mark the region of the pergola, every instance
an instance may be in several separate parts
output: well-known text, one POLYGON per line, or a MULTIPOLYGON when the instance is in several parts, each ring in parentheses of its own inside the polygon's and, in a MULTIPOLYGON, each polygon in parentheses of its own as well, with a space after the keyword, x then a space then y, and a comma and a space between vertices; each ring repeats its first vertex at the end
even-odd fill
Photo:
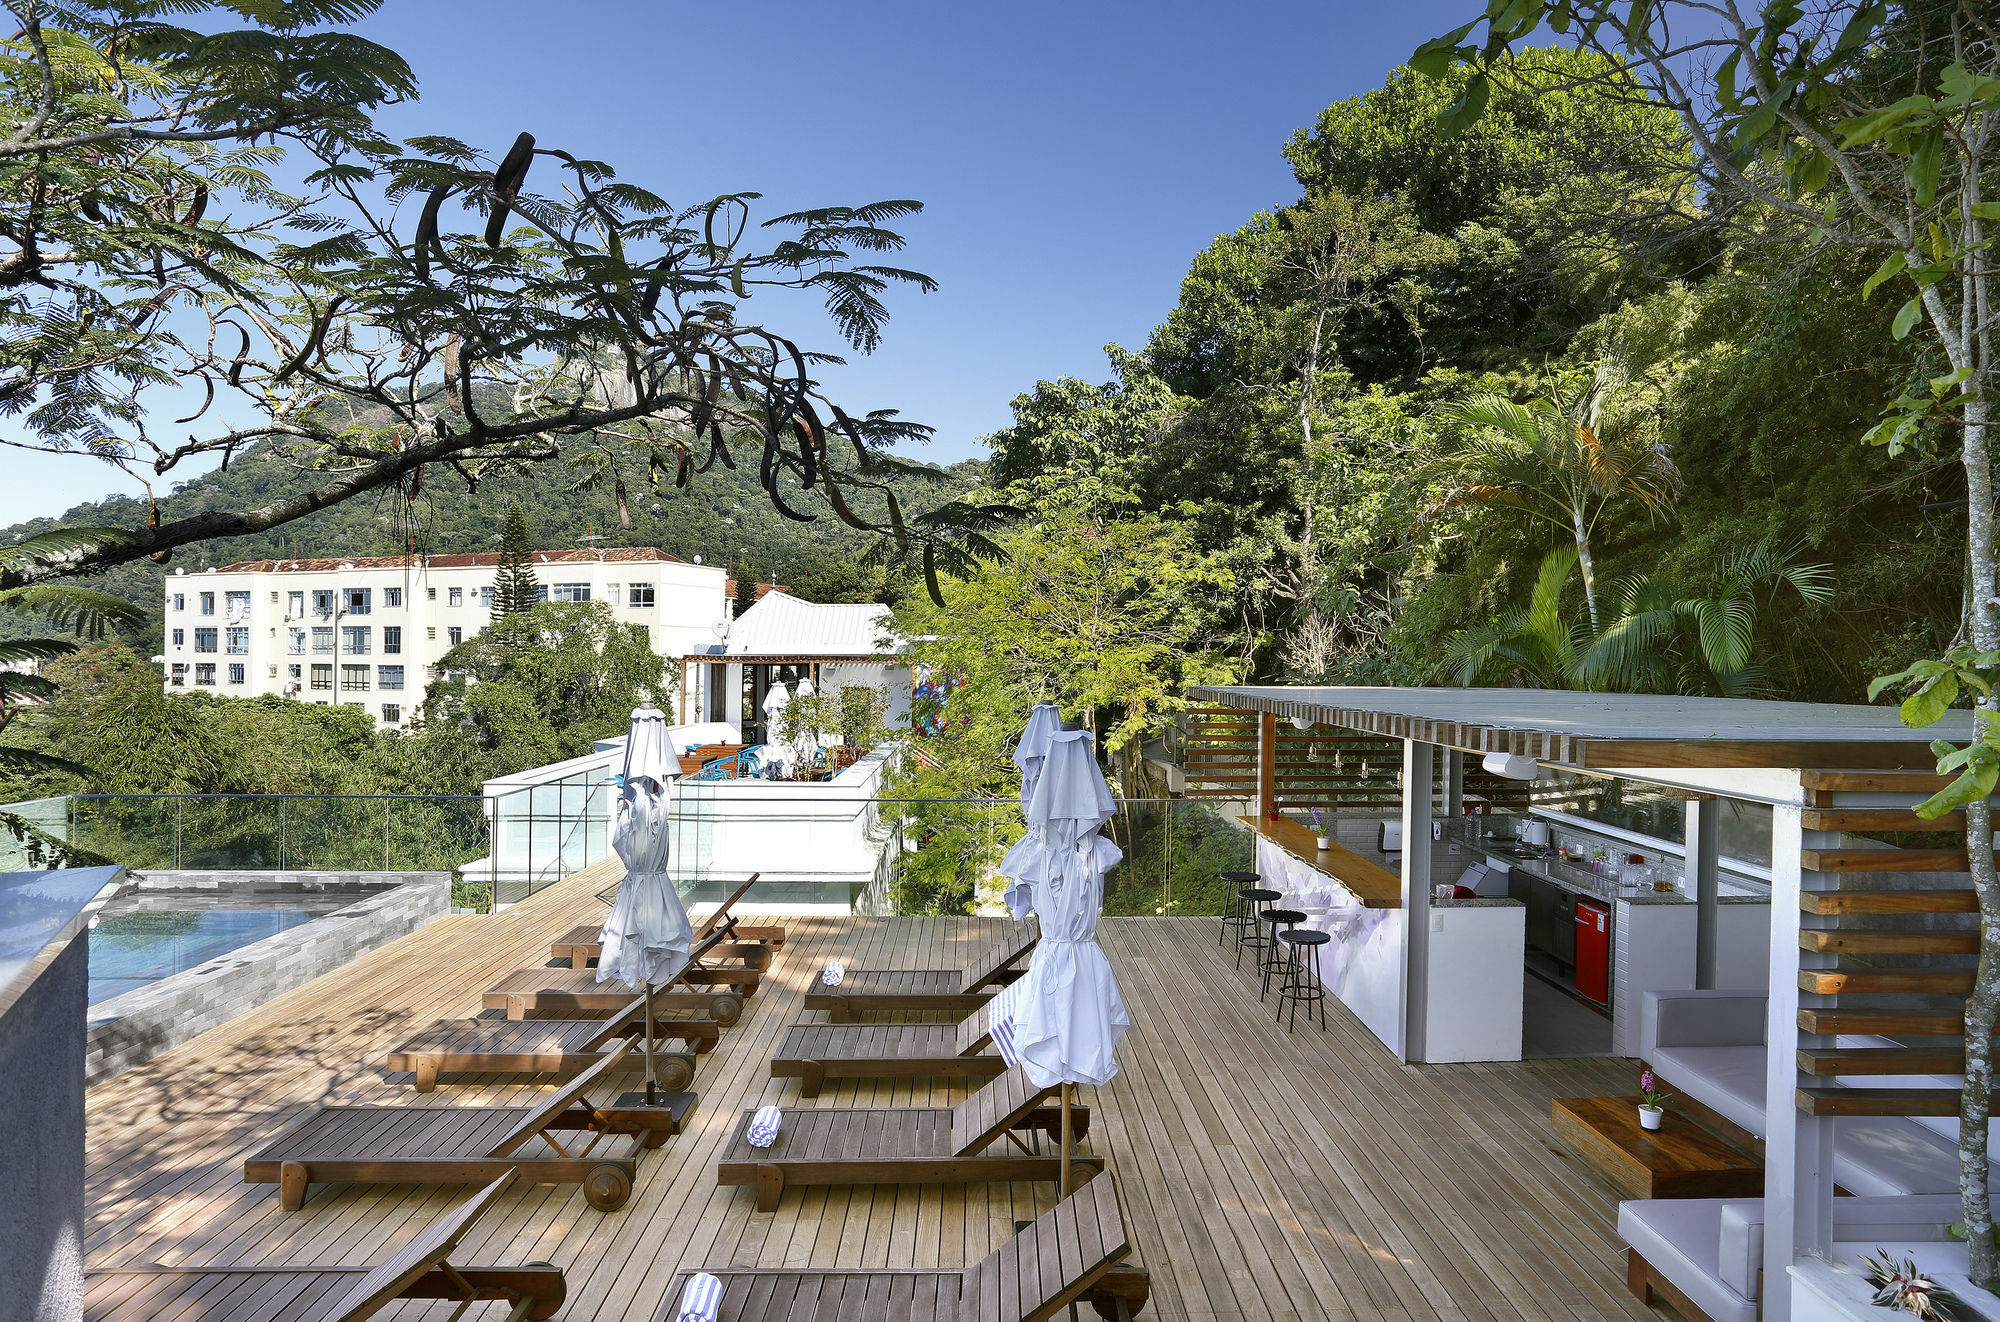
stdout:
POLYGON ((1405 847, 1401 867, 1401 1057, 1424 1061, 1433 922, 1429 848, 1436 811, 1456 812, 1465 754, 1517 753, 1554 767, 1690 791, 1685 858, 1700 917, 1697 968, 1705 951, 1712 977, 1716 902, 1716 814, 1708 795, 1772 805, 1765 1160, 1764 1319, 1785 1322, 1792 1316, 1794 1282, 1831 1270, 1834 1130, 1843 1115, 1957 1115, 1957 1092, 1934 1089, 1927 1095, 1821 1087, 1830 1080, 1801 1072, 1802 1061, 1833 1049, 1842 1032, 1893 1032, 1900 1012, 1878 1012, 1870 1027, 1843 1026, 1838 989, 1859 986, 1849 956, 1872 950, 1916 950, 1906 932, 1891 932, 1880 945, 1843 917, 1917 912, 1962 913, 1969 891, 1896 889, 1890 873, 1964 871, 1965 851, 1858 847, 1845 833, 1951 830, 1954 822, 1919 819, 1909 809, 1948 781, 1936 774, 1931 739, 1970 740, 1972 713, 1958 710, 1922 731, 1905 727, 1891 707, 1512 689, 1202 686, 1190 694, 1198 702, 1257 714, 1255 803, 1257 824, 1279 820, 1280 723, 1361 732, 1402 741, 1401 820, 1405 847))

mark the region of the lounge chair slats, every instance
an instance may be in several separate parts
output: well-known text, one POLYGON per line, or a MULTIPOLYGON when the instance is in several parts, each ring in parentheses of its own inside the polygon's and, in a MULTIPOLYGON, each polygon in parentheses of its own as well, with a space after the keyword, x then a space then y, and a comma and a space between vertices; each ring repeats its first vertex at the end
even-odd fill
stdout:
MULTIPOLYGON (((482 995, 483 1008, 504 1010, 510 1019, 520 1019, 531 1013, 596 1014, 624 1011, 634 1000, 634 992, 622 983, 598 983, 594 970, 544 969, 523 969, 508 974, 482 995)), ((707 991, 655 991, 653 1002, 656 1016, 686 1012, 711 1017, 726 1025, 734 1023, 748 988, 707 991), (734 1009, 723 1010, 725 1003, 734 1009)))
POLYGON ((436 1263, 447 1259, 474 1220, 515 1180, 512 1172, 496 1179, 452 1211, 432 1222, 402 1249, 369 1271, 332 1313, 333 1318, 365 1317, 399 1295, 436 1263))
POLYGON ((952 1109, 951 1127, 955 1150, 962 1153, 979 1151, 1016 1125, 1056 1091, 1052 1088, 1036 1088, 1018 1066, 1006 1070, 952 1109))
POLYGON ((514 1129, 486 1155, 504 1159, 541 1132, 554 1118, 570 1108, 605 1073, 616 1067, 632 1048, 629 1039, 610 1049, 601 1061, 553 1093, 538 1106, 531 1108, 514 1129))
MULTIPOLYGON (((1101 1174, 975 1265, 961 1271, 926 1269, 831 1270, 708 1267, 724 1283, 718 1322, 1049 1322, 1074 1303, 1088 1303, 1108 1317, 1119 1300, 1135 1313, 1145 1305, 1149 1284, 1142 1269, 1118 1266, 1131 1252, 1112 1176, 1101 1174)), ((681 1272, 670 1283, 652 1322, 673 1322, 690 1272, 681 1272)))
POLYGON ((958 990, 963 993, 971 993, 995 980, 1015 962, 1034 947, 1040 937, 1038 920, 1032 918, 1020 924, 964 966, 958 990))
POLYGON ((969 1056, 984 1049, 991 1041, 993 1004, 989 1001, 957 1026, 954 1041, 956 1053, 963 1056, 969 1056))

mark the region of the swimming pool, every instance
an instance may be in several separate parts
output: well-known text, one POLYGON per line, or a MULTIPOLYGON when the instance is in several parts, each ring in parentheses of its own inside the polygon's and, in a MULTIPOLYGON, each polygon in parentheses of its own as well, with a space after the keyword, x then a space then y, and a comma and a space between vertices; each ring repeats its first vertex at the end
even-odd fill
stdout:
POLYGON ((356 893, 334 894, 151 891, 119 896, 107 904, 90 934, 88 1000, 92 1006, 317 918, 358 900, 356 893))

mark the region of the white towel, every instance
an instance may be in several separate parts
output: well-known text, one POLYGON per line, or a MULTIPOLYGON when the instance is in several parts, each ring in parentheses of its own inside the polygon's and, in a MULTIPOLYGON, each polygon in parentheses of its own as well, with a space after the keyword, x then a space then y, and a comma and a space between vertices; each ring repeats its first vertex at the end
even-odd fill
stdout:
POLYGON ((718 1276, 698 1271, 689 1278, 681 1297, 676 1322, 716 1322, 723 1286, 718 1276))
POLYGON ((827 986, 839 986, 844 979, 844 964, 837 959, 829 960, 821 976, 822 983, 827 986))
POLYGON ((1011 1067, 1020 1064, 1020 1057, 1015 1042, 1014 1033, 1018 1004, 1027 984, 1027 978, 1022 978, 1010 983, 997 994, 992 1002, 989 1020, 993 1042, 1002 1059, 1011 1067))
POLYGON ((782 1117, 781 1109, 775 1105, 767 1105, 760 1108, 754 1115, 746 1133, 746 1138, 751 1145, 760 1148, 769 1148, 778 1134, 782 1117))

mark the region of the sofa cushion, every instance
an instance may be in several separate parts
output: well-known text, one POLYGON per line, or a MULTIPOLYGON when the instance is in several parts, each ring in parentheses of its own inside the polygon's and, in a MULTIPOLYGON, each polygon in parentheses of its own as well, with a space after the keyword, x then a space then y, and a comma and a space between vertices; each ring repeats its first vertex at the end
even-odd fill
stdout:
MULTIPOLYGON (((1838 1198, 1834 1200, 1834 1239, 1879 1242, 1938 1242, 1948 1239, 1947 1227, 1964 1215, 1957 1195, 1918 1195, 1914 1196, 1838 1198)), ((1734 1291, 1755 1299, 1757 1276, 1763 1265, 1763 1203, 1762 1199, 1726 1201, 1719 1208, 1717 1269, 1720 1280, 1734 1291)))
POLYGON ((1726 1199, 1669 1199, 1622 1202, 1619 1207, 1618 1233, 1633 1250, 1680 1291, 1713 1322, 1757 1322, 1757 1302, 1729 1286, 1720 1275, 1717 1262, 1721 1214, 1726 1199))
POLYGON ((1761 1140, 1765 1134, 1766 1051, 1761 1042, 1742 1045, 1657 1047, 1646 1060, 1664 1084, 1665 1090, 1700 1102, 1761 1140))

